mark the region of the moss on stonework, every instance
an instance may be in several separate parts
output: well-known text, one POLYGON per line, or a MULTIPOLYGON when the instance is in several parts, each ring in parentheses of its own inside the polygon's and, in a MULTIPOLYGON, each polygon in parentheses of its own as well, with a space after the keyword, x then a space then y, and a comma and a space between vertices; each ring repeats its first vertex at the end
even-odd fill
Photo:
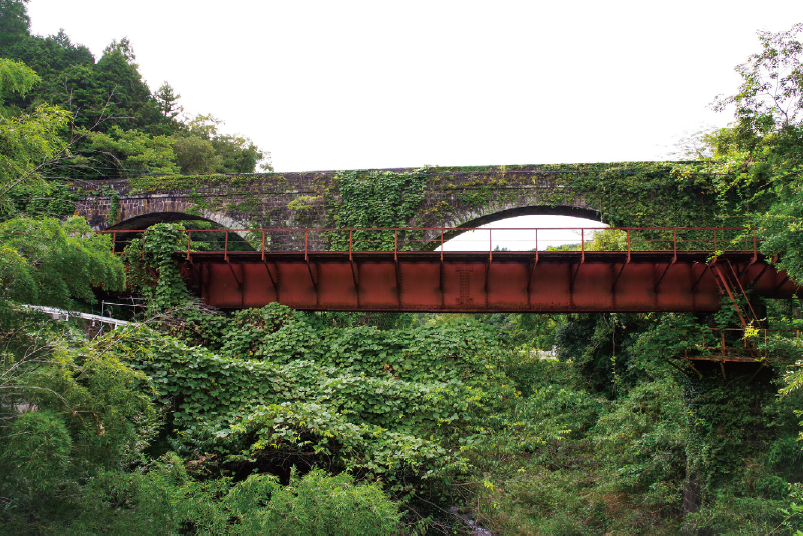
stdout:
POLYGON ((406 221, 432 222, 433 218, 443 220, 460 211, 527 203, 549 206, 576 205, 582 202, 599 211, 604 222, 621 226, 680 226, 727 223, 735 226, 741 223, 739 216, 722 209, 730 204, 716 196, 715 178, 722 170, 707 162, 616 162, 608 163, 495 166, 459 166, 396 170, 362 170, 309 173, 273 173, 246 175, 178 175, 130 178, 127 183, 131 190, 150 193, 190 190, 189 197, 198 210, 214 212, 227 211, 240 213, 257 224, 264 218, 264 211, 275 212, 275 207, 265 207, 265 196, 291 196, 290 186, 301 189, 294 198, 283 200, 284 207, 292 211, 319 209, 314 218, 305 213, 304 219, 341 227, 346 220, 372 221, 366 203, 372 205, 376 221, 391 220, 398 223, 400 214, 392 207, 376 201, 383 195, 368 196, 355 204, 349 193, 368 192, 372 189, 360 189, 359 183, 391 180, 397 189, 399 180, 414 181, 415 187, 397 201, 405 206, 406 221), (354 210, 361 214, 358 219, 348 214, 354 210))

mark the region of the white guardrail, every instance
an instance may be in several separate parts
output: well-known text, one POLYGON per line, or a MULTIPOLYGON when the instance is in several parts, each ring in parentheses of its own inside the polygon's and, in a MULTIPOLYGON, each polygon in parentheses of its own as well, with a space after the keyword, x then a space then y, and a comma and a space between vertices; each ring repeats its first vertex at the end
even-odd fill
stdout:
POLYGON ((115 319, 110 317, 85 313, 64 310, 52 307, 31 305, 21 305, 25 308, 35 310, 49 314, 56 320, 69 320, 70 316, 78 317, 80 318, 112 325, 116 328, 117 326, 130 324, 132 322, 115 319))

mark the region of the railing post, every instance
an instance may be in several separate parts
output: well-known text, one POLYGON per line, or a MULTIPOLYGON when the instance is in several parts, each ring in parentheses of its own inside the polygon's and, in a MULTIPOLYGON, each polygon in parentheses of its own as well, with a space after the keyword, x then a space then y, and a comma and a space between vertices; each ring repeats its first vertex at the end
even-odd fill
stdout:
POLYGON ((444 230, 442 229, 440 230, 441 236, 441 262, 443 262, 443 255, 444 237, 444 230))
POLYGON ((535 245, 536 255, 538 251, 538 230, 536 227, 535 232, 535 245))
POLYGON ((261 242, 261 255, 262 259, 260 260, 264 261, 265 259, 265 230, 263 229, 261 233, 262 233, 261 242))
POLYGON ((113 231, 112 234, 113 238, 112 243, 112 252, 114 253, 116 249, 116 231, 113 231))
POLYGON ((716 252, 717 250, 717 230, 715 229, 713 230, 714 236, 714 246, 713 251, 716 252))
POLYGON ((398 243, 398 229, 394 229, 394 261, 398 260, 397 259, 398 243))
POLYGON ((673 229, 673 252, 675 260, 677 259, 677 229, 673 229))
POLYGON ((229 231, 227 229, 225 233, 224 252, 224 260, 228 262, 227 254, 228 240, 229 231))
POLYGON ((489 229, 489 258, 492 262, 493 247, 492 244, 492 229, 489 229))
POLYGON ((627 244, 628 262, 630 261, 631 253, 631 241, 630 230, 629 227, 626 231, 627 237, 627 244))
POLYGON ((308 235, 309 231, 307 230, 305 230, 305 251, 304 249, 305 255, 305 261, 309 260, 308 259, 308 235))
POLYGON ((585 257, 584 238, 584 230, 585 229, 581 228, 581 262, 585 263, 584 262, 585 257))
POLYGON ((188 230, 188 238, 186 255, 186 259, 189 260, 190 260, 190 254, 191 234, 192 230, 188 230))
POLYGON ((350 230, 349 233, 349 259, 352 260, 352 246, 353 230, 350 230))
POLYGON ((757 259, 757 230, 755 229, 753 229, 754 255, 754 259, 757 259))

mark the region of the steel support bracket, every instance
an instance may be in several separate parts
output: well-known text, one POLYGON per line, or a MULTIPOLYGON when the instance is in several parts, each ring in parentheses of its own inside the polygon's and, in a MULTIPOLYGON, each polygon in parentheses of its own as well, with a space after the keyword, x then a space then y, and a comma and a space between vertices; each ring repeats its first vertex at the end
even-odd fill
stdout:
POLYGON ((716 264, 717 258, 715 255, 711 260, 711 261, 707 263, 705 268, 697 279, 692 286, 691 290, 694 292, 705 274, 706 274, 708 270, 716 264))
POLYGON ((529 270, 527 289, 528 297, 528 301, 530 296, 532 282, 534 275, 535 269, 538 263, 538 256, 536 251, 536 256, 532 263, 532 264, 529 270))
MULTIPOLYGON (((725 290, 735 309, 744 329, 748 327, 747 323, 735 298, 725 277, 717 265, 711 270, 715 272, 715 278, 721 290, 725 290)), ((724 350, 724 339, 723 341, 723 352, 724 350)))
POLYGON ((444 284, 444 263, 443 248, 441 248, 440 262, 439 275, 439 288, 441 296, 441 306, 445 305, 445 296, 443 282, 444 284))
POLYGON ((350 261, 351 270, 354 287, 356 292, 358 292, 358 288, 359 272, 358 268, 355 265, 353 258, 351 258, 350 261))
POLYGON ((758 275, 751 281, 749 286, 752 287, 763 276, 770 267, 771 265, 770 263, 766 263, 764 267, 758 275))
POLYGON ((400 308, 401 306, 401 294, 402 296, 401 287, 401 279, 400 268, 397 255, 394 252, 395 279, 396 280, 397 302, 400 308))
POLYGON ((620 279, 623 272, 626 267, 630 262, 630 255, 628 251, 628 255, 627 258, 623 264, 616 277, 611 289, 611 292, 615 292, 618 282, 620 279))
POLYGON ((315 279, 312 269, 311 264, 308 259, 307 259, 306 263, 310 277, 314 289, 317 295, 318 291, 318 285, 315 279))
POLYGON ((583 263, 578 263, 571 276, 569 288, 569 293, 573 292, 573 287, 581 265, 583 263))
POLYGON ((234 278, 237 283, 239 289, 242 289, 243 285, 243 283, 237 276, 237 275, 233 269, 232 263, 230 263, 226 258, 226 263, 228 266, 234 278))
POLYGON ((788 273, 781 281, 782 282, 775 287, 773 292, 777 292, 786 284, 789 279, 788 273))
POLYGON ((659 288, 663 280, 671 267, 676 263, 677 258, 676 255, 670 263, 669 263, 659 279, 658 280, 654 287, 654 293, 658 293, 659 288))
POLYGON ((490 271, 492 263, 492 262, 489 258, 489 260, 486 264, 485 276, 484 291, 486 295, 486 299, 487 298, 488 292, 488 286, 490 271))
MULTIPOLYGON (((263 263, 266 269, 267 273, 274 288, 278 293, 278 287, 276 281, 275 281, 271 271, 270 268, 269 264, 265 261, 263 259, 263 263)), ((277 268, 277 275, 278 273, 278 266, 277 268)))

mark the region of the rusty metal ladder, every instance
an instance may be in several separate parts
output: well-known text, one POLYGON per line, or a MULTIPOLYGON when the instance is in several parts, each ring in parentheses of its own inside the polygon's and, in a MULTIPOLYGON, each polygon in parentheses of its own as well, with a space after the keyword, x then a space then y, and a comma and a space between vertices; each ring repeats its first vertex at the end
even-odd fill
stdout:
MULTIPOLYGON (((715 261, 712 270, 721 294, 728 297, 737 314, 745 332, 750 328, 762 328, 762 321, 755 312, 732 264, 726 259, 726 268, 721 268, 722 264, 715 261)), ((757 359, 761 357, 758 349, 744 338, 744 350, 757 359)), ((724 330, 721 330, 721 337, 722 350, 724 355, 726 344, 724 330)))

